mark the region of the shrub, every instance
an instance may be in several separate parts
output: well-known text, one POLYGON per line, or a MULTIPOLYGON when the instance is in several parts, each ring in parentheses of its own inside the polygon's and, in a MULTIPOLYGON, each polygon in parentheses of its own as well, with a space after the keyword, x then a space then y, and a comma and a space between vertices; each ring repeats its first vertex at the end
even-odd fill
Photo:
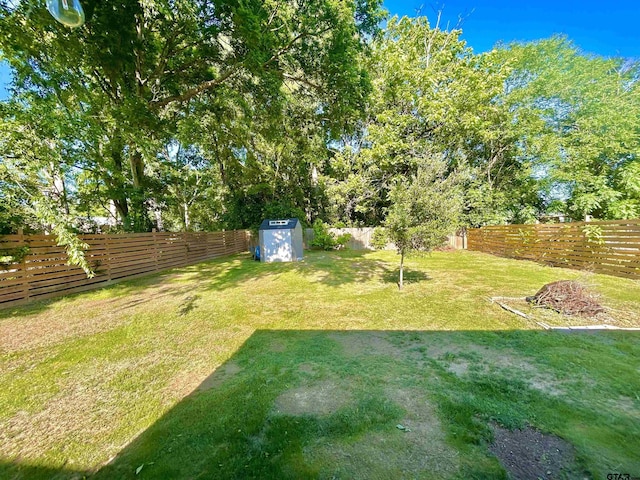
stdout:
POLYGON ((389 241, 388 236, 384 228, 379 227, 374 230, 372 235, 371 242, 371 246, 378 250, 381 250, 385 248, 389 241))
POLYGON ((343 233, 345 234, 340 235, 335 238, 335 244, 334 248, 339 250, 340 249, 345 249, 347 244, 351 239, 352 235, 348 233, 343 233))
POLYGON ((311 246, 325 250, 342 249, 346 248, 346 244, 351 240, 352 236, 349 232, 336 237, 333 233, 329 232, 328 226, 318 218, 312 226, 314 234, 313 240, 311 242, 311 246))
POLYGON ((328 231, 328 226, 321 221, 320 219, 316 219, 312 226, 314 234, 311 244, 312 247, 316 247, 325 250, 332 250, 336 244, 334 236, 328 231))

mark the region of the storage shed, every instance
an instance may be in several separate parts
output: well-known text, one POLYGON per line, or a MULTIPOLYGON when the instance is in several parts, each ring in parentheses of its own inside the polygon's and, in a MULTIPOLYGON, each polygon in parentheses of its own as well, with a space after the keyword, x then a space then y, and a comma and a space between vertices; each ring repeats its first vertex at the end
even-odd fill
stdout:
POLYGON ((263 262, 279 262, 300 261, 303 257, 303 237, 302 226, 297 218, 276 220, 270 219, 265 219, 259 227, 260 259, 263 262))

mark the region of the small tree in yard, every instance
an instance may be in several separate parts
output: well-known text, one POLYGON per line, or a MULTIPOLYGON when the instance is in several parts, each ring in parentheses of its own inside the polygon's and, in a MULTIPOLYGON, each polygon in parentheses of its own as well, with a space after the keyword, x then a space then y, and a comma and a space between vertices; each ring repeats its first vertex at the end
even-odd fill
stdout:
POLYGON ((400 256, 399 288, 403 289, 403 272, 405 255, 412 252, 429 252, 433 249, 442 245, 446 236, 452 233, 458 225, 462 207, 462 198, 458 174, 447 174, 445 161, 432 157, 429 162, 420 165, 416 175, 408 182, 401 180, 396 183, 390 193, 391 204, 385 221, 386 231, 389 240, 394 243, 400 256))

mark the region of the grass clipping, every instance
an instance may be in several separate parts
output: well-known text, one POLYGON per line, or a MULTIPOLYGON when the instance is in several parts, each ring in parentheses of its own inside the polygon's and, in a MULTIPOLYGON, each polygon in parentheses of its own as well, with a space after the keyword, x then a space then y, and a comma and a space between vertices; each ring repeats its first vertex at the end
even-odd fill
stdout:
POLYGON ((587 288, 578 282, 567 280, 561 280, 544 285, 534 296, 525 298, 528 302, 536 306, 551 309, 566 315, 577 316, 589 318, 594 317, 599 313, 605 312, 605 308, 597 302, 597 297, 588 291, 587 288))

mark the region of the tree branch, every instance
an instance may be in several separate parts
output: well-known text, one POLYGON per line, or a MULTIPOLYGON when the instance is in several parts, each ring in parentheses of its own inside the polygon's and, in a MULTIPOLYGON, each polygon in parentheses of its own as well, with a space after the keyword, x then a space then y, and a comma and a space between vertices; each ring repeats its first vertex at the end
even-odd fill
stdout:
MULTIPOLYGON (((175 102, 183 102, 188 100, 199 94, 217 87, 240 71, 240 67, 244 61, 239 61, 221 75, 215 79, 204 82, 178 95, 169 96, 163 99, 152 102, 152 108, 160 108, 175 102)), ((303 32, 297 35, 262 64, 261 67, 264 68, 271 64, 289 50, 300 40, 306 37, 320 36, 330 30, 334 27, 330 26, 324 29, 311 33, 307 32, 303 32)))
POLYGON ((243 62, 240 62, 229 69, 218 78, 204 82, 199 85, 184 92, 182 94, 170 96, 152 103, 152 108, 160 108, 175 102, 183 102, 188 100, 201 93, 216 87, 234 75, 239 71, 239 65, 243 62))
POLYGON ((323 91, 324 89, 319 85, 309 80, 302 77, 298 77, 293 75, 287 74, 283 74, 283 78, 313 88, 319 91, 323 91))

